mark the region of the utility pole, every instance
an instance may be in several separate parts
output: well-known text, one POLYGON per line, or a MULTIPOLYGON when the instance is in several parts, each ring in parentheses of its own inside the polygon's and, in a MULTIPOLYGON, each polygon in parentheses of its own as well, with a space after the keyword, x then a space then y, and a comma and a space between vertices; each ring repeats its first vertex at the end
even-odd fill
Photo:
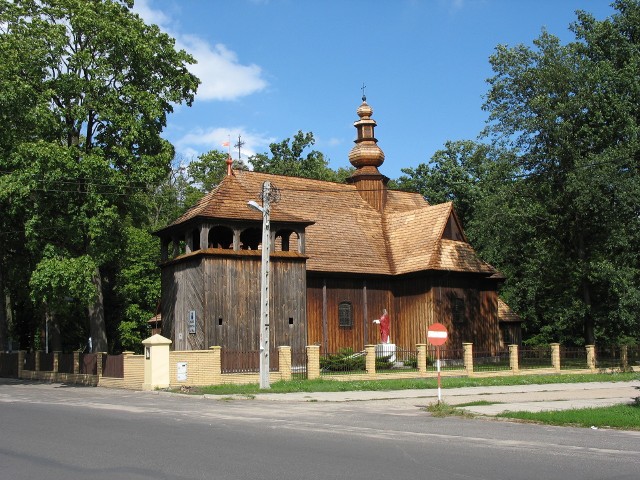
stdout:
POLYGON ((260 389, 270 389, 269 374, 269 356, 270 352, 269 335, 269 302, 270 246, 271 242, 270 229, 270 195, 271 185, 267 180, 263 185, 263 221, 262 244, 261 292, 261 322, 260 345, 260 389))
POLYGON ((262 198, 262 206, 260 206, 254 201, 249 201, 248 206, 261 212, 263 217, 261 269, 260 321, 260 389, 270 389, 269 370, 269 357, 270 353, 269 332, 269 311, 270 305, 269 300, 270 248, 271 241, 270 228, 270 217, 271 185, 269 181, 263 183, 262 198))

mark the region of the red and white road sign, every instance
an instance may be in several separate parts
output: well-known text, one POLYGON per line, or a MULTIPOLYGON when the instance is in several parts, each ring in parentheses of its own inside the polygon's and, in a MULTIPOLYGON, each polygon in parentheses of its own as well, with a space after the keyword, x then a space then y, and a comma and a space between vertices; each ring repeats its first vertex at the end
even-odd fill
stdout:
POLYGON ((428 327, 427 336, 427 341, 431 344, 435 346, 440 346, 444 344, 447 340, 448 335, 446 327, 440 323, 435 323, 428 327))

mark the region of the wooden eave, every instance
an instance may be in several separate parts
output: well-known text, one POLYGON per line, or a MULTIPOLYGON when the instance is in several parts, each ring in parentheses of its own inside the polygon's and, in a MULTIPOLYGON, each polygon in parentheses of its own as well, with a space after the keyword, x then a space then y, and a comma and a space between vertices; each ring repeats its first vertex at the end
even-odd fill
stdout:
MULTIPOLYGON (((230 257, 244 258, 251 257, 255 257, 260 260, 262 256, 262 250, 238 250, 215 248, 207 248, 180 255, 172 259, 166 261, 159 264, 162 267, 185 261, 191 259, 203 256, 230 257)), ((280 259, 286 259, 304 261, 308 260, 308 256, 294 251, 275 251, 270 254, 270 261, 276 261, 280 259)))

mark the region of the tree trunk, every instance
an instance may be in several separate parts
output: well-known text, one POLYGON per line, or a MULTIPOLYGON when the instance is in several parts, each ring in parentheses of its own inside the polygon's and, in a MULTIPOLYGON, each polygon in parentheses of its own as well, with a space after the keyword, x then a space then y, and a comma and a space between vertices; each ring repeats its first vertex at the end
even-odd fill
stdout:
POLYGON ((7 312, 6 297, 4 287, 4 283, 2 266, 0 266, 0 351, 4 351, 8 349, 8 331, 7 312))
MULTIPOLYGON (((584 319, 584 337, 586 345, 595 345, 595 330, 594 321, 591 310, 591 300, 590 287, 586 272, 582 271, 583 278, 581 284, 583 300, 586 309, 586 313, 584 319)), ((579 243, 578 256, 581 261, 581 264, 584 265, 586 256, 585 249, 585 240, 584 233, 581 231, 578 238, 579 243)))
POLYGON ((586 345, 595 345, 595 329, 594 320, 591 311, 590 289, 588 283, 585 279, 582 284, 583 300, 587 308, 587 311, 584 320, 584 337, 586 345))
POLYGON ((48 351, 49 353, 58 351, 62 351, 62 347, 61 330, 58 321, 58 319, 55 314, 49 311, 48 307, 46 307, 45 318, 48 341, 48 351))
POLYGON ((104 302, 102 288, 102 280, 99 269, 97 266, 92 277, 92 282, 96 289, 96 298, 93 304, 88 307, 90 334, 92 341, 92 350, 95 352, 107 352, 108 350, 104 312, 104 302))

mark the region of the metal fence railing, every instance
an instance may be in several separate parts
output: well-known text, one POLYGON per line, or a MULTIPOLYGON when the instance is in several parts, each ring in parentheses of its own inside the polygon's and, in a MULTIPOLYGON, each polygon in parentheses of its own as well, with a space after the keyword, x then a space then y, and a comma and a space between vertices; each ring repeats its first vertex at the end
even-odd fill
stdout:
MULTIPOLYGON (((392 367, 389 371, 394 372, 402 371, 403 372, 418 372, 418 350, 406 350, 397 348, 395 352, 395 356, 392 367)), ((376 364, 376 371, 378 371, 378 367, 376 364)))
POLYGON ((611 346, 596 346, 595 350, 596 368, 601 369, 614 368, 618 368, 622 367, 621 347, 613 345, 611 346))
POLYGON ((627 346, 627 363, 629 367, 640 367, 640 345, 627 346))
POLYGON ((495 353, 479 351, 473 351, 473 372, 493 372, 511 370, 510 359, 510 355, 509 351, 500 351, 495 353))
POLYGON ((561 370, 574 369, 582 369, 587 368, 587 355, 585 347, 560 347, 560 366, 561 370))
POLYGON ((338 352, 332 353, 325 353, 320 355, 320 370, 321 374, 326 375, 355 374, 366 373, 366 357, 364 351, 356 352, 350 349, 345 349, 338 352))
POLYGON ((533 347, 529 348, 518 348, 518 365, 519 369, 552 368, 553 364, 551 356, 551 347, 533 347))
POLYGON ((301 380, 307 378, 307 368, 308 358, 306 350, 302 351, 291 351, 291 372, 293 380, 301 380))
MULTIPOLYGON (((258 350, 250 351, 238 351, 228 350, 223 348, 221 351, 221 373, 225 374, 238 373, 258 373, 260 370, 260 353, 258 350)), ((279 371, 279 354, 278 349, 270 350, 269 361, 269 371, 279 371)))
MULTIPOLYGON (((464 349, 452 349, 440 348, 440 367, 441 371, 453 371, 464 370, 464 349)), ((437 351, 436 347, 429 347, 427 350, 427 372, 437 372, 437 351)))

